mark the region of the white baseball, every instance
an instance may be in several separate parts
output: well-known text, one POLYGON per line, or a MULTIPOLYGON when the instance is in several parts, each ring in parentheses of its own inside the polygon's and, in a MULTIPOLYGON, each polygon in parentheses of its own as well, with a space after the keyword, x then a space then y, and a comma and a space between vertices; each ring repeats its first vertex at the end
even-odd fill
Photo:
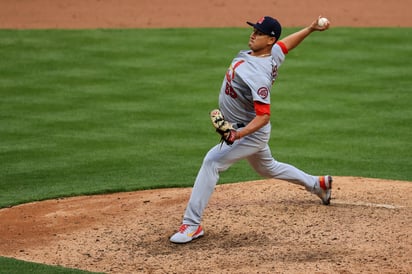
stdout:
POLYGON ((318 26, 322 27, 330 21, 326 18, 322 17, 318 19, 318 26))

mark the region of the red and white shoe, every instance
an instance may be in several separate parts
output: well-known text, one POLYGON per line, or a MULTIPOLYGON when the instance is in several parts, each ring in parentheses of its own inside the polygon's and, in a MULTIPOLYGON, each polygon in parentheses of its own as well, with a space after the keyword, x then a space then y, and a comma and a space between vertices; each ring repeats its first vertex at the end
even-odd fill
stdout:
POLYGON ((316 193, 319 198, 321 199, 323 204, 325 205, 329 205, 330 203, 331 196, 332 182, 333 180, 331 176, 329 175, 325 175, 327 176, 323 176, 319 177, 319 186, 316 193))
POLYGON ((180 227, 178 232, 173 235, 170 239, 171 242, 180 244, 187 243, 191 241, 204 235, 204 231, 200 225, 192 225, 182 224, 180 227))

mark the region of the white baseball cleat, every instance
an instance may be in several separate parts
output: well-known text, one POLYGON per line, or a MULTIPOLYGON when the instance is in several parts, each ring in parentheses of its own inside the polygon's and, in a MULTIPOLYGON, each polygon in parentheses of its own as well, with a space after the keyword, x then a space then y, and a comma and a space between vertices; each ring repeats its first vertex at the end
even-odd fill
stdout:
POLYGON ((319 184, 317 188, 316 186, 316 195, 321 199, 323 204, 325 205, 329 205, 330 203, 331 195, 332 183, 333 179, 332 178, 330 175, 325 175, 327 176, 323 176, 319 177, 319 184))
POLYGON ((180 244, 187 243, 191 241, 204 235, 204 231, 200 225, 192 225, 182 224, 180 227, 178 232, 173 235, 170 239, 171 242, 174 243, 180 244))

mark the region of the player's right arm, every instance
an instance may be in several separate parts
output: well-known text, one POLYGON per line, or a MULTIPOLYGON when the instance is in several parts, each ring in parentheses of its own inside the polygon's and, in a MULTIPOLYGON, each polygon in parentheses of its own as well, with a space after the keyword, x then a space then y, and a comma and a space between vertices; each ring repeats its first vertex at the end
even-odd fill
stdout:
POLYGON ((312 22, 309 26, 302 29, 296 32, 291 34, 280 40, 280 42, 284 44, 288 52, 298 46, 301 42, 313 32, 316 31, 323 31, 328 29, 330 25, 329 22, 323 26, 319 26, 317 22, 320 17, 319 15, 319 18, 318 18, 312 22))

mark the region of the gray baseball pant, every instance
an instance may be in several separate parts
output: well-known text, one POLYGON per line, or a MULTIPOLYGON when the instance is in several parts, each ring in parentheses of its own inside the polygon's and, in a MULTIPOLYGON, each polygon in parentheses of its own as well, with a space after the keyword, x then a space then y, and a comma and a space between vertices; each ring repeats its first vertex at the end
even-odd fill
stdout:
POLYGON ((204 159, 195 181, 189 201, 184 214, 183 224, 196 225, 200 225, 204 210, 218 181, 220 172, 227 170, 231 165, 240 160, 247 159, 249 163, 257 173, 266 178, 272 178, 286 180, 303 186, 309 191, 313 192, 315 186, 318 182, 318 177, 310 175, 289 164, 279 162, 274 159, 267 143, 257 139, 253 135, 240 139, 231 146, 218 144, 209 150, 204 159))

